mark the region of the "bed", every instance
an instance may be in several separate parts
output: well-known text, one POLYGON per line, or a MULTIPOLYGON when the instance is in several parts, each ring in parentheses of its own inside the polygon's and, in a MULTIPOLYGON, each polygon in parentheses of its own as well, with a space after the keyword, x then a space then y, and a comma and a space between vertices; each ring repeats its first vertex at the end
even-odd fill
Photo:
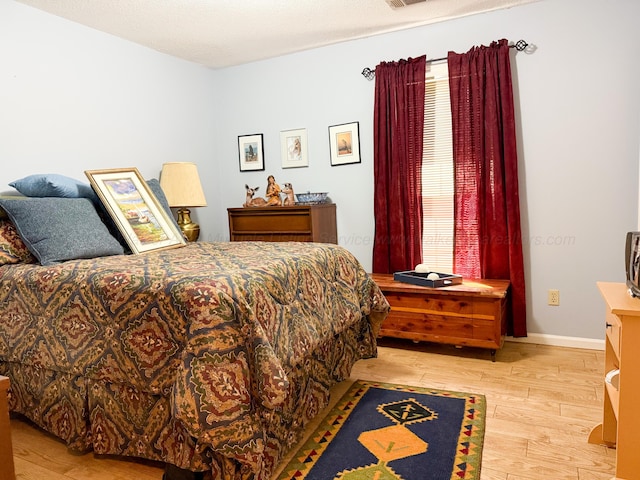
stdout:
POLYGON ((72 451, 128 456, 160 461, 190 472, 205 472, 215 479, 266 480, 286 452, 294 445, 305 425, 328 403, 330 386, 348 377, 356 360, 376 356, 376 333, 389 308, 384 296, 355 258, 345 248, 327 244, 251 242, 199 243, 137 255, 116 254, 40 264, 23 245, 10 219, 0 219, 0 236, 6 243, 0 246, 0 304, 0 375, 11 377, 10 408, 64 441, 72 451))

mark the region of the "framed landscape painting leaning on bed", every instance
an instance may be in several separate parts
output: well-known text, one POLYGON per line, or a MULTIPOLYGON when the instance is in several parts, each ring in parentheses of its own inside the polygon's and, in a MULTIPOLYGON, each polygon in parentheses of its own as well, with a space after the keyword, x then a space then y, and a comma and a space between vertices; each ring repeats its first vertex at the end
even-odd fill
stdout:
POLYGON ((168 248, 184 245, 185 241, 181 232, 171 220, 172 216, 170 211, 164 211, 136 168, 123 169, 97 170, 85 172, 97 194, 131 249, 135 253, 141 253, 159 248, 168 248))

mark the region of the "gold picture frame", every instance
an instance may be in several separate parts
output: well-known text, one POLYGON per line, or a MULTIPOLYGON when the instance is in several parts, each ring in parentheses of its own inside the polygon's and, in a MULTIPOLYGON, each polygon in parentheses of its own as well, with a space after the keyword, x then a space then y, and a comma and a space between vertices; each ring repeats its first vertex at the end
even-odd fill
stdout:
POLYGON ((187 244, 184 237, 150 189, 146 182, 135 167, 118 169, 90 170, 85 173, 105 208, 111 217, 133 253, 137 254, 159 249, 172 248, 187 244))

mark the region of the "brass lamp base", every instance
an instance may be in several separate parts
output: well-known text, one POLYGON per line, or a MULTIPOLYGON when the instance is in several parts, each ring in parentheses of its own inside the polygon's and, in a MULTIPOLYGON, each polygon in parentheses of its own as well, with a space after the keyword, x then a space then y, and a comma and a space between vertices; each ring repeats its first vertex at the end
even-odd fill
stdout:
POLYGON ((186 238, 190 242, 194 242, 198 239, 200 232, 200 228, 198 224, 193 222, 190 217, 190 210, 186 208, 179 208, 178 211, 178 217, 177 222, 179 227, 186 238))

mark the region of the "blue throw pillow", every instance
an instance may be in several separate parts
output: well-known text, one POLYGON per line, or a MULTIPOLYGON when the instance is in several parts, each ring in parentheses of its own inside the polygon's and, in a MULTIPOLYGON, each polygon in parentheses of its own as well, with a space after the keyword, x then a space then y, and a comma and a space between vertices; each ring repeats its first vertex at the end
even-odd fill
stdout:
POLYGON ((100 218, 91 200, 84 198, 57 198, 1 197, 0 206, 5 210, 26 246, 42 265, 51 265, 67 260, 124 254, 123 247, 110 233, 100 218))
POLYGON ((57 174, 34 174, 12 182, 8 184, 24 195, 30 197, 55 197, 78 198, 89 198, 96 204, 100 203, 98 197, 90 185, 66 176, 57 174))
POLYGON ((180 229, 174 216, 173 212, 172 212, 165 194, 158 180, 156 179, 150 179, 145 181, 151 191, 155 196, 163 208, 167 213, 173 223, 180 232, 180 229))

